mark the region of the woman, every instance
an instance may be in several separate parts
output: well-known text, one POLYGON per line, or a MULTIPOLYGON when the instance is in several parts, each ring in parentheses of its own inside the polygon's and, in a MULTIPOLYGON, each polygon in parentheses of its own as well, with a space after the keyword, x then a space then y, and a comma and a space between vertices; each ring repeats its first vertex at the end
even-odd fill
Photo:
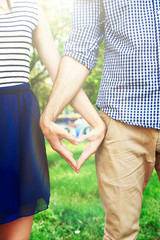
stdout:
POLYGON ((7 240, 24 240, 29 239, 33 220, 34 214, 48 208, 50 192, 49 187, 49 176, 45 150, 44 139, 39 127, 39 106, 36 98, 29 88, 29 74, 30 48, 32 40, 41 58, 50 74, 51 78, 54 80, 57 70, 60 57, 54 44, 48 24, 42 9, 38 5, 37 0, 15 0, 10 2, 9 0, 1 0, 0 3, 0 107, 1 111, 0 116, 0 187, 1 191, 0 206, 0 239, 7 240))
MULTIPOLYGON (((34 214, 48 208, 50 192, 49 187, 49 176, 43 135, 39 127, 39 106, 36 98, 33 93, 29 88, 29 64, 30 58, 29 53, 32 40, 53 81, 56 75, 60 58, 52 38, 48 23, 42 9, 38 5, 37 0, 15 0, 11 2, 8 0, 1 0, 0 3, 0 111, 0 188, 1 192, 0 205, 0 240, 29 240, 34 214)), ((95 127, 93 132, 90 137, 94 143, 98 137, 98 145, 101 142, 105 134, 105 127, 103 122, 99 117, 83 91, 81 89, 72 101, 71 105, 87 119, 93 119, 95 127), (96 128, 96 121, 98 127, 96 128)), ((44 121, 41 121, 42 128, 45 133, 47 127, 47 137, 52 146, 54 139, 49 131, 51 123, 44 128, 44 121)), ((77 143, 76 139, 68 134, 64 129, 60 131, 70 138, 73 144, 77 143)), ((78 172, 75 161, 74 166, 71 164, 72 168, 78 172)), ((60 126, 54 125, 54 133, 58 127, 58 133, 60 126)), ((61 143, 68 155, 72 155, 61 143)), ((44 113, 42 119, 47 120, 44 113)))

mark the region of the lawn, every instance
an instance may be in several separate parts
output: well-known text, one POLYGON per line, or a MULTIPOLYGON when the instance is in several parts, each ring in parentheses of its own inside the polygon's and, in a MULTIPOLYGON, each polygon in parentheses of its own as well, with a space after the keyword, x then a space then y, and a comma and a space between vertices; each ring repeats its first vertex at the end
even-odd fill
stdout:
MULTIPOLYGON (((31 240, 59 240, 63 239, 90 240, 94 239, 97 240, 101 240, 103 236, 104 220, 104 214, 98 192, 95 168, 94 160, 94 156, 90 157, 84 165, 78 175, 74 172, 66 162, 55 152, 51 149, 48 143, 46 143, 50 173, 51 193, 51 197, 49 209, 41 213, 35 215, 33 227, 32 229, 31 240)), ((146 189, 144 195, 143 207, 141 213, 140 226, 141 228, 137 240, 160 240, 160 191, 157 174, 154 172, 146 189)), ((75 160, 79 157, 81 152, 84 148, 84 143, 75 148, 74 146, 68 145, 74 154, 75 160)))

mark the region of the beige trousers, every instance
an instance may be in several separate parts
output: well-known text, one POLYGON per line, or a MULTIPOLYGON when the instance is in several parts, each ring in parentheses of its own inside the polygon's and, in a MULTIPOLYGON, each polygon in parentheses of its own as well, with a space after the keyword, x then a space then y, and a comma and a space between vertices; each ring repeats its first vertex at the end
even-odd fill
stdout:
POLYGON ((155 129, 146 128, 129 125, 113 119, 111 118, 102 111, 100 111, 100 115, 107 125, 107 133, 104 140, 96 153, 96 168, 98 181, 99 191, 105 214, 105 233, 104 240, 135 240, 138 234, 139 228, 139 220, 143 196, 143 192, 149 180, 155 166, 160 179, 160 131, 155 129))

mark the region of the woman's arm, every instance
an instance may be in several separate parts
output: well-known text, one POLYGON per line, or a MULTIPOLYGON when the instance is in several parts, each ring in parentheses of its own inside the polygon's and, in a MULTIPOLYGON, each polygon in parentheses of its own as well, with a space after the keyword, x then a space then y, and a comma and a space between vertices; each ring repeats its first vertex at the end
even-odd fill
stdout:
MULTIPOLYGON (((33 44, 36 48, 40 57, 46 68, 53 82, 54 83, 56 75, 58 70, 58 66, 60 61, 60 56, 55 45, 49 25, 43 10, 40 5, 39 8, 39 21, 37 26, 33 33, 33 44)), ((41 123, 42 130, 45 136, 52 147, 70 164, 72 168, 76 171, 76 163, 71 152, 66 148, 62 141, 63 137, 69 141, 73 144, 77 144, 77 139, 71 135, 63 128, 51 122, 44 128, 42 124, 41 123), (54 133, 55 134, 50 135, 50 127, 54 133)), ((51 107, 55 108, 55 103, 53 102, 51 107)))
POLYGON ((83 82, 88 75, 89 71, 86 67, 69 57, 63 57, 58 71, 58 66, 60 61, 60 57, 54 43, 50 29, 44 13, 40 7, 39 12, 39 23, 33 34, 33 42, 43 62, 51 77, 53 82, 55 81, 56 91, 52 89, 52 92, 46 107, 45 108, 40 120, 40 125, 45 136, 54 150, 56 150, 71 166, 74 170, 78 172, 80 168, 83 163, 89 156, 95 152, 104 137, 105 133, 105 126, 103 122, 97 113, 86 95, 83 90, 79 90, 83 82), (77 164, 73 157, 72 153, 68 150, 62 142, 63 138, 67 139, 69 141, 73 144, 77 144, 76 138, 71 135, 61 127, 54 123, 54 122, 60 113, 63 109, 70 101, 72 106, 80 113, 93 128, 92 132, 80 139, 80 142, 84 140, 88 140, 89 142, 84 152, 81 156, 77 164), (54 80, 57 74, 57 79, 61 78, 63 81, 63 93, 58 90, 59 82, 54 80), (58 93, 58 101, 62 101, 61 103, 54 100, 57 93, 58 93), (61 109, 56 107, 61 104, 61 109), (69 85, 72 86, 72 89, 68 88, 69 85), (72 97, 74 99, 71 101, 72 97))
POLYGON ((39 20, 38 24, 33 33, 32 40, 33 40, 33 44, 36 48, 40 57, 46 68, 49 73, 52 80, 54 82, 58 69, 58 68, 60 61, 60 56, 57 49, 53 39, 49 24, 47 20, 44 12, 41 6, 39 4, 39 20))

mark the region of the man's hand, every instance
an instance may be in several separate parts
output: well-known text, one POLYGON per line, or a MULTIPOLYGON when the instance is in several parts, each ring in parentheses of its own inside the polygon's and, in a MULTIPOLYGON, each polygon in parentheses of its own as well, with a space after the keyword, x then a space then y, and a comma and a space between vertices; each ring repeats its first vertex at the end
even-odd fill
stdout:
POLYGON ((40 126, 44 135, 50 144, 53 149, 64 159, 69 163, 73 170, 77 172, 77 164, 73 157, 73 155, 63 143, 62 140, 65 139, 69 141, 71 143, 75 145, 77 145, 78 144, 77 139, 70 134, 62 127, 43 117, 43 113, 40 119, 40 126))
POLYGON ((81 155, 78 161, 77 162, 77 171, 78 173, 81 167, 88 158, 94 153, 95 153, 98 148, 103 140, 106 133, 106 126, 102 124, 102 125, 94 129, 86 135, 83 136, 78 139, 78 143, 81 143, 85 141, 88 141, 88 143, 85 149, 81 155))

